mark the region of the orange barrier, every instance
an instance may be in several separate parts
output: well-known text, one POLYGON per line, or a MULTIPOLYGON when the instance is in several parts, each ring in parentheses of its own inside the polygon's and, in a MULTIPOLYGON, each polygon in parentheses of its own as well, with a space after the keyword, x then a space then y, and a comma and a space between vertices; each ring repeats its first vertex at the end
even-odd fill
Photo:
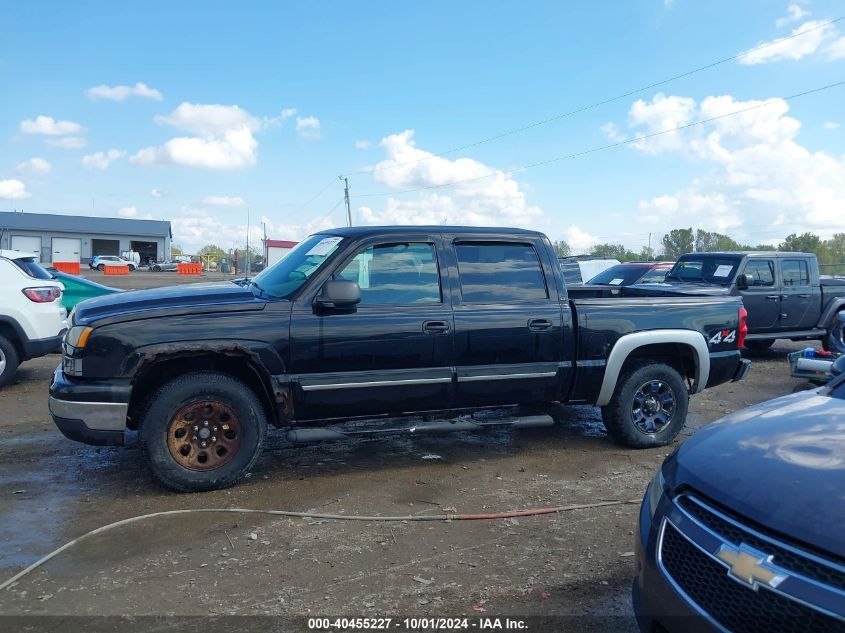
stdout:
POLYGON ((196 263, 177 263, 177 274, 181 275, 200 276, 202 275, 202 264, 196 263))
POLYGON ((106 275, 129 275, 129 267, 126 265, 105 265, 103 272, 106 275))
POLYGON ((57 270, 65 273, 77 275, 81 274, 80 266, 80 262, 52 262, 52 266, 57 270))

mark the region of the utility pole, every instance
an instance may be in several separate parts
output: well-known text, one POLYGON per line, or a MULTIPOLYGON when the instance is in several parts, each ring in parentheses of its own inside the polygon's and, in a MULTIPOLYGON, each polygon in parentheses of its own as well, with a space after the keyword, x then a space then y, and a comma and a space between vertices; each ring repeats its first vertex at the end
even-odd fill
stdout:
POLYGON ((250 248, 249 244, 250 222, 250 209, 248 206, 247 213, 247 223, 246 246, 246 278, 250 278, 249 277, 251 271, 250 266, 250 248))
POLYGON ((651 238, 652 234, 651 231, 648 235, 648 248, 647 252, 652 259, 654 259, 653 254, 651 250, 651 238))
POLYGON ((343 176, 339 176, 339 179, 345 183, 345 187, 344 191, 345 195, 345 200, 347 212, 347 224, 350 228, 352 225, 351 206, 350 202, 349 189, 348 178, 343 176))

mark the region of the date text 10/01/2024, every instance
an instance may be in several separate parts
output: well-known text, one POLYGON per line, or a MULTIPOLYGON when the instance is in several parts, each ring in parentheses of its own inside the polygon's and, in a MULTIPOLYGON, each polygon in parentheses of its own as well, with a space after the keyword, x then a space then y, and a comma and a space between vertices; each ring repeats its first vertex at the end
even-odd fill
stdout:
POLYGON ((308 618, 308 630, 323 631, 338 630, 342 631, 359 630, 394 630, 398 629, 408 631, 437 630, 528 630, 525 620, 507 618, 487 617, 471 619, 467 618, 453 618, 416 617, 408 618, 308 618))

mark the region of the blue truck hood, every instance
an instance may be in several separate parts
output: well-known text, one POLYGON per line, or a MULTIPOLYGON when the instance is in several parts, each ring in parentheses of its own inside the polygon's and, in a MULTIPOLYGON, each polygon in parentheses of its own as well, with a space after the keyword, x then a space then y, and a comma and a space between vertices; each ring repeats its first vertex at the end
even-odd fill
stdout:
POLYGON ((206 308, 208 312, 221 311, 260 310, 266 305, 266 301, 257 298, 250 288, 237 285, 230 282, 218 282, 180 285, 101 296, 84 301, 77 305, 74 312, 74 323, 80 325, 88 325, 95 321, 132 318, 178 314, 182 311, 196 313, 198 308, 206 308))
POLYGON ((734 512, 786 536, 845 559, 845 452, 845 401, 807 391, 772 400, 734 413, 703 429, 685 442, 667 463, 664 472, 670 487, 689 486, 734 512))

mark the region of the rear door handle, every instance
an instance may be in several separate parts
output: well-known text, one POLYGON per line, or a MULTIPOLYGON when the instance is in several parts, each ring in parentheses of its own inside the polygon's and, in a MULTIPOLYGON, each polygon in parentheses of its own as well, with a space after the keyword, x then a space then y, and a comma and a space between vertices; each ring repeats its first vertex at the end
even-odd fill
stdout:
POLYGON ((436 335, 445 334, 450 331, 450 325, 445 321, 424 321, 422 327, 424 334, 436 335))
POLYGON ((765 299, 775 301, 781 298, 780 297, 779 295, 767 295, 765 299))
POLYGON ((798 298, 806 299, 810 297, 810 295, 808 294, 800 294, 796 296, 800 297, 798 298))
POLYGON ((550 320, 539 318, 529 319, 528 324, 528 328, 530 331, 539 332, 548 330, 552 328, 552 324, 550 320))

